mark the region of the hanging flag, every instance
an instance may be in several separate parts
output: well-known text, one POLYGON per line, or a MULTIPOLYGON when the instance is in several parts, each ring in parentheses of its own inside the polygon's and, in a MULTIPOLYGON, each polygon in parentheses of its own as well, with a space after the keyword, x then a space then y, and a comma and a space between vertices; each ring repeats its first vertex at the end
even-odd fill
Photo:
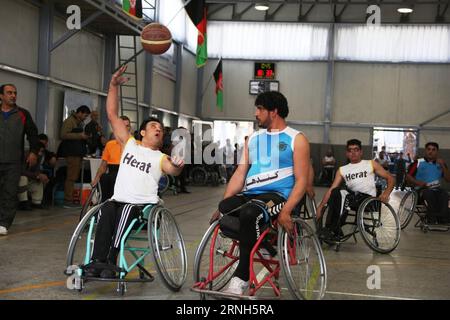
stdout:
POLYGON ((221 111, 223 111, 223 82, 222 63, 222 59, 220 59, 218 64, 214 72, 214 77, 216 84, 215 90, 216 96, 216 104, 217 108, 221 111))
POLYGON ((192 21, 196 27, 198 31, 197 45, 196 56, 196 63, 197 67, 201 67, 205 65, 207 60, 207 37, 206 33, 207 17, 207 11, 205 3, 205 0, 188 0, 187 4, 185 7, 187 13, 192 21))
POLYGON ((138 19, 142 19, 142 0, 123 0, 122 3, 122 7, 123 11, 132 17, 138 19))

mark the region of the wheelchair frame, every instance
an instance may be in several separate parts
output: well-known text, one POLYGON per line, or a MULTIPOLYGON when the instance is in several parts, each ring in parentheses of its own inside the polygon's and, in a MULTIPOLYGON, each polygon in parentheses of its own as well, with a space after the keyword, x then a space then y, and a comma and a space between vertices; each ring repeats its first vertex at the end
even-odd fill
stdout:
MULTIPOLYGON (((380 248, 378 241, 376 238, 376 228, 382 226, 381 218, 382 212, 381 213, 382 203, 377 197, 368 197, 360 204, 357 210, 352 209, 348 211, 345 221, 340 227, 343 234, 336 240, 326 239, 320 239, 324 242, 330 245, 336 245, 335 250, 336 252, 340 250, 340 245, 346 241, 352 236, 356 244, 357 243, 356 234, 360 233, 365 243, 373 250, 380 253, 390 253, 398 246, 400 239, 400 224, 398 216, 390 204, 384 202, 384 204, 391 214, 395 222, 395 228, 396 232, 395 239, 391 246, 385 249, 380 248), (370 210, 370 217, 365 217, 367 212, 366 209, 370 208, 371 202, 378 202, 375 210, 370 210), (342 227, 346 225, 354 226, 350 232, 346 234, 342 231, 342 227), (348 217, 354 218, 354 220, 349 222, 348 217), (375 212, 378 216, 374 215, 375 212)), ((326 214, 324 212, 320 219, 319 224, 324 227, 324 223, 326 214)), ((325 210, 329 210, 327 206, 325 210)))
POLYGON ((175 179, 174 177, 164 173, 162 173, 161 177, 158 183, 158 193, 161 197, 166 191, 171 190, 173 194, 173 195, 177 195, 177 187, 175 183, 175 179))
POLYGON ((409 224, 415 212, 420 219, 415 223, 414 227, 419 228, 425 233, 429 231, 440 231, 445 232, 450 230, 450 225, 446 224, 429 224, 427 220, 427 209, 426 204, 420 201, 420 191, 412 188, 408 190, 401 200, 398 211, 399 219, 402 220, 402 217, 405 217, 403 223, 401 224, 402 230, 406 228, 409 224), (411 204, 408 206, 406 205, 407 201, 411 196, 412 198, 411 204))
POLYGON ((218 186, 221 182, 221 178, 218 171, 215 170, 214 165, 207 165, 201 164, 203 165, 196 165, 190 170, 189 175, 190 180, 192 185, 199 186, 206 186, 210 184, 213 186, 218 186), (196 173, 197 171, 201 176, 196 173))
MULTIPOLYGON (((208 296, 254 300, 259 299, 273 299, 273 297, 258 297, 256 292, 268 284, 273 291, 276 298, 281 298, 281 291, 278 280, 281 271, 286 279, 286 283, 292 296, 297 299, 308 299, 316 293, 318 299, 323 298, 326 289, 327 277, 327 271, 325 261, 320 243, 311 227, 299 217, 293 215, 294 229, 294 240, 278 225, 275 219, 271 225, 264 230, 251 250, 249 288, 249 295, 241 296, 219 291, 229 282, 234 272, 233 266, 236 267, 239 259, 239 241, 225 237, 220 230, 219 221, 215 221, 206 231, 196 252, 194 264, 194 284, 191 290, 199 293, 202 300, 208 296), (300 286, 305 285, 305 288, 300 288, 293 275, 292 268, 297 265, 305 266, 308 278, 305 284, 301 282, 300 286), (267 260, 260 249, 277 245, 280 260, 274 259, 273 253, 267 260), (309 267, 309 262, 315 260, 311 257, 299 258, 301 254, 309 254, 312 250, 313 245, 317 256, 312 271, 309 267), (209 253, 207 275, 201 275, 202 256, 209 253), (219 260, 221 256, 230 260, 215 271, 215 257, 219 260), (230 241, 229 248, 216 247, 218 237, 230 241), (305 239, 312 240, 312 244, 308 248, 304 248, 305 239), (257 275, 255 271, 257 264, 261 265, 263 269, 257 275), (264 271, 265 275, 261 279, 260 275, 264 271), (319 283, 319 288, 315 289, 316 283, 319 283), (310 275, 317 277, 311 280, 310 275), (298 249, 302 251, 297 254, 298 249)), ((260 205, 258 200, 256 204, 260 205)))
POLYGON ((78 224, 71 239, 67 254, 65 274, 69 276, 67 280, 67 287, 70 289, 75 289, 81 292, 84 287, 84 283, 90 281, 96 281, 117 282, 118 286, 117 290, 122 296, 126 290, 126 283, 131 282, 150 282, 154 280, 153 276, 144 268, 144 259, 152 252, 152 260, 155 264, 158 273, 161 277, 165 286, 172 291, 179 291, 186 279, 187 271, 187 259, 184 241, 176 223, 170 212, 160 204, 148 205, 142 210, 142 215, 132 220, 125 232, 120 242, 119 261, 118 265, 114 269, 119 272, 118 278, 106 279, 89 277, 83 276, 84 270, 91 260, 94 231, 98 212, 105 203, 101 203, 96 205, 89 210, 78 224), (168 268, 165 263, 163 257, 165 251, 173 250, 177 246, 181 254, 180 259, 181 265, 179 273, 176 268, 168 268), (163 217, 168 219, 177 235, 176 246, 173 243, 167 244, 165 239, 164 230, 160 231, 163 217), (83 232, 87 233, 85 241, 84 257, 81 265, 74 265, 74 257, 75 251, 83 232), (127 274, 131 272, 137 266, 139 270, 139 279, 126 279, 127 274), (147 246, 136 247, 130 244, 129 241, 147 242, 147 246), (125 252, 129 252, 135 260, 133 263, 129 264, 125 256, 125 252), (147 225, 147 237, 142 236, 141 232, 147 225), (137 225, 137 229, 133 228, 137 225))

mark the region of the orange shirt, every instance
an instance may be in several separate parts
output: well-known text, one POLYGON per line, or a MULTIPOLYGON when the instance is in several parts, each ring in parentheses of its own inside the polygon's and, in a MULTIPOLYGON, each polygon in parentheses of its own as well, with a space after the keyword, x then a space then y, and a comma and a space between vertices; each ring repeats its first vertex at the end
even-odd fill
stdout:
POLYGON ((102 160, 106 161, 108 164, 113 165, 119 165, 120 163, 121 156, 122 150, 120 143, 116 140, 110 140, 112 141, 108 141, 103 152, 102 156, 102 160))

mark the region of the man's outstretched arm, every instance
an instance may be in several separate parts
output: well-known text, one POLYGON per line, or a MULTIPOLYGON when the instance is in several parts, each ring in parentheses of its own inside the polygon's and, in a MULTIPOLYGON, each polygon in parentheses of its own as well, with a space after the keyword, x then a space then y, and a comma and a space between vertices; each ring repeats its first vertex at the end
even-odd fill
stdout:
POLYGON ((122 77, 123 74, 126 70, 127 66, 125 65, 120 68, 116 73, 114 73, 110 82, 107 98, 106 106, 106 110, 108 119, 111 124, 115 138, 123 145, 129 140, 130 134, 124 122, 119 118, 118 113, 119 106, 118 101, 118 93, 120 85, 125 84, 128 80, 128 78, 122 77))

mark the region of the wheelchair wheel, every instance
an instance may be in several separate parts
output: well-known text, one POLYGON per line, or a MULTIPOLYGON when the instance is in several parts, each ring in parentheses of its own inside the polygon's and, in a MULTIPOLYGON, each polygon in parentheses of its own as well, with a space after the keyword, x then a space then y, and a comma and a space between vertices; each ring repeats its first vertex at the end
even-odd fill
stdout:
POLYGON ((66 262, 67 268, 72 265, 83 265, 89 263, 93 248, 94 243, 97 219, 97 216, 101 206, 101 204, 97 204, 89 210, 87 212, 82 219, 78 224, 71 238, 69 246, 66 257, 66 262))
POLYGON ((398 212, 398 216, 400 223, 401 228, 402 230, 407 227, 410 222, 412 218, 418 201, 416 193, 412 191, 408 191, 403 197, 399 206, 398 212))
POLYGON ((170 180, 168 175, 164 173, 162 173, 160 179, 158 183, 158 193, 162 194, 161 195, 168 190, 170 184, 170 180))
POLYGON ((376 198, 371 197, 363 201, 358 209, 357 218, 358 227, 363 239, 370 248, 379 253, 388 253, 394 250, 397 246, 400 240, 400 226, 399 219, 393 208, 388 204, 382 202, 376 198))
MULTIPOLYGON (((357 229, 356 218, 356 214, 351 211, 347 213, 345 221, 341 225, 340 229, 341 233, 339 237, 339 242, 344 242, 350 238, 354 235, 357 229)), ((322 215, 317 224, 321 229, 326 227, 326 223, 329 211, 329 206, 325 207, 322 215)), ((330 245, 334 245, 335 241, 324 238, 323 241, 330 245)))
POLYGON ((320 243, 311 227, 304 221, 298 218, 293 218, 294 226, 294 236, 290 237, 280 226, 278 237, 278 242, 281 268, 286 278, 286 282, 289 290, 294 298, 304 300, 315 300, 322 299, 325 293, 327 281, 327 273, 325 261, 320 243))
POLYGON ((219 291, 230 281, 238 264, 239 254, 239 247, 235 245, 233 247, 233 240, 224 236, 218 229, 218 221, 215 221, 208 229, 202 239, 195 255, 193 275, 194 275, 194 283, 204 281, 208 278, 211 259, 212 258, 212 267, 213 275, 215 275, 222 269, 229 264, 232 264, 208 284, 208 290, 219 291))
POLYGON ((194 167, 191 171, 191 180, 194 185, 205 185, 207 184, 208 174, 206 170, 202 167, 200 166, 196 166, 198 167, 194 167))
POLYGON ((101 203, 102 197, 101 187, 99 183, 97 183, 91 190, 91 191, 87 199, 83 205, 80 214, 80 221, 89 210, 94 206, 101 203))
POLYGON ((179 291, 186 279, 187 269, 187 259, 184 241, 175 220, 169 210, 161 206, 156 206, 152 211, 149 218, 148 235, 149 242, 152 252, 157 271, 161 277, 165 286, 172 291, 179 291))
POLYGON ((221 183, 220 182, 219 176, 217 172, 212 172, 210 173, 211 177, 211 182, 212 186, 217 186, 221 183))

